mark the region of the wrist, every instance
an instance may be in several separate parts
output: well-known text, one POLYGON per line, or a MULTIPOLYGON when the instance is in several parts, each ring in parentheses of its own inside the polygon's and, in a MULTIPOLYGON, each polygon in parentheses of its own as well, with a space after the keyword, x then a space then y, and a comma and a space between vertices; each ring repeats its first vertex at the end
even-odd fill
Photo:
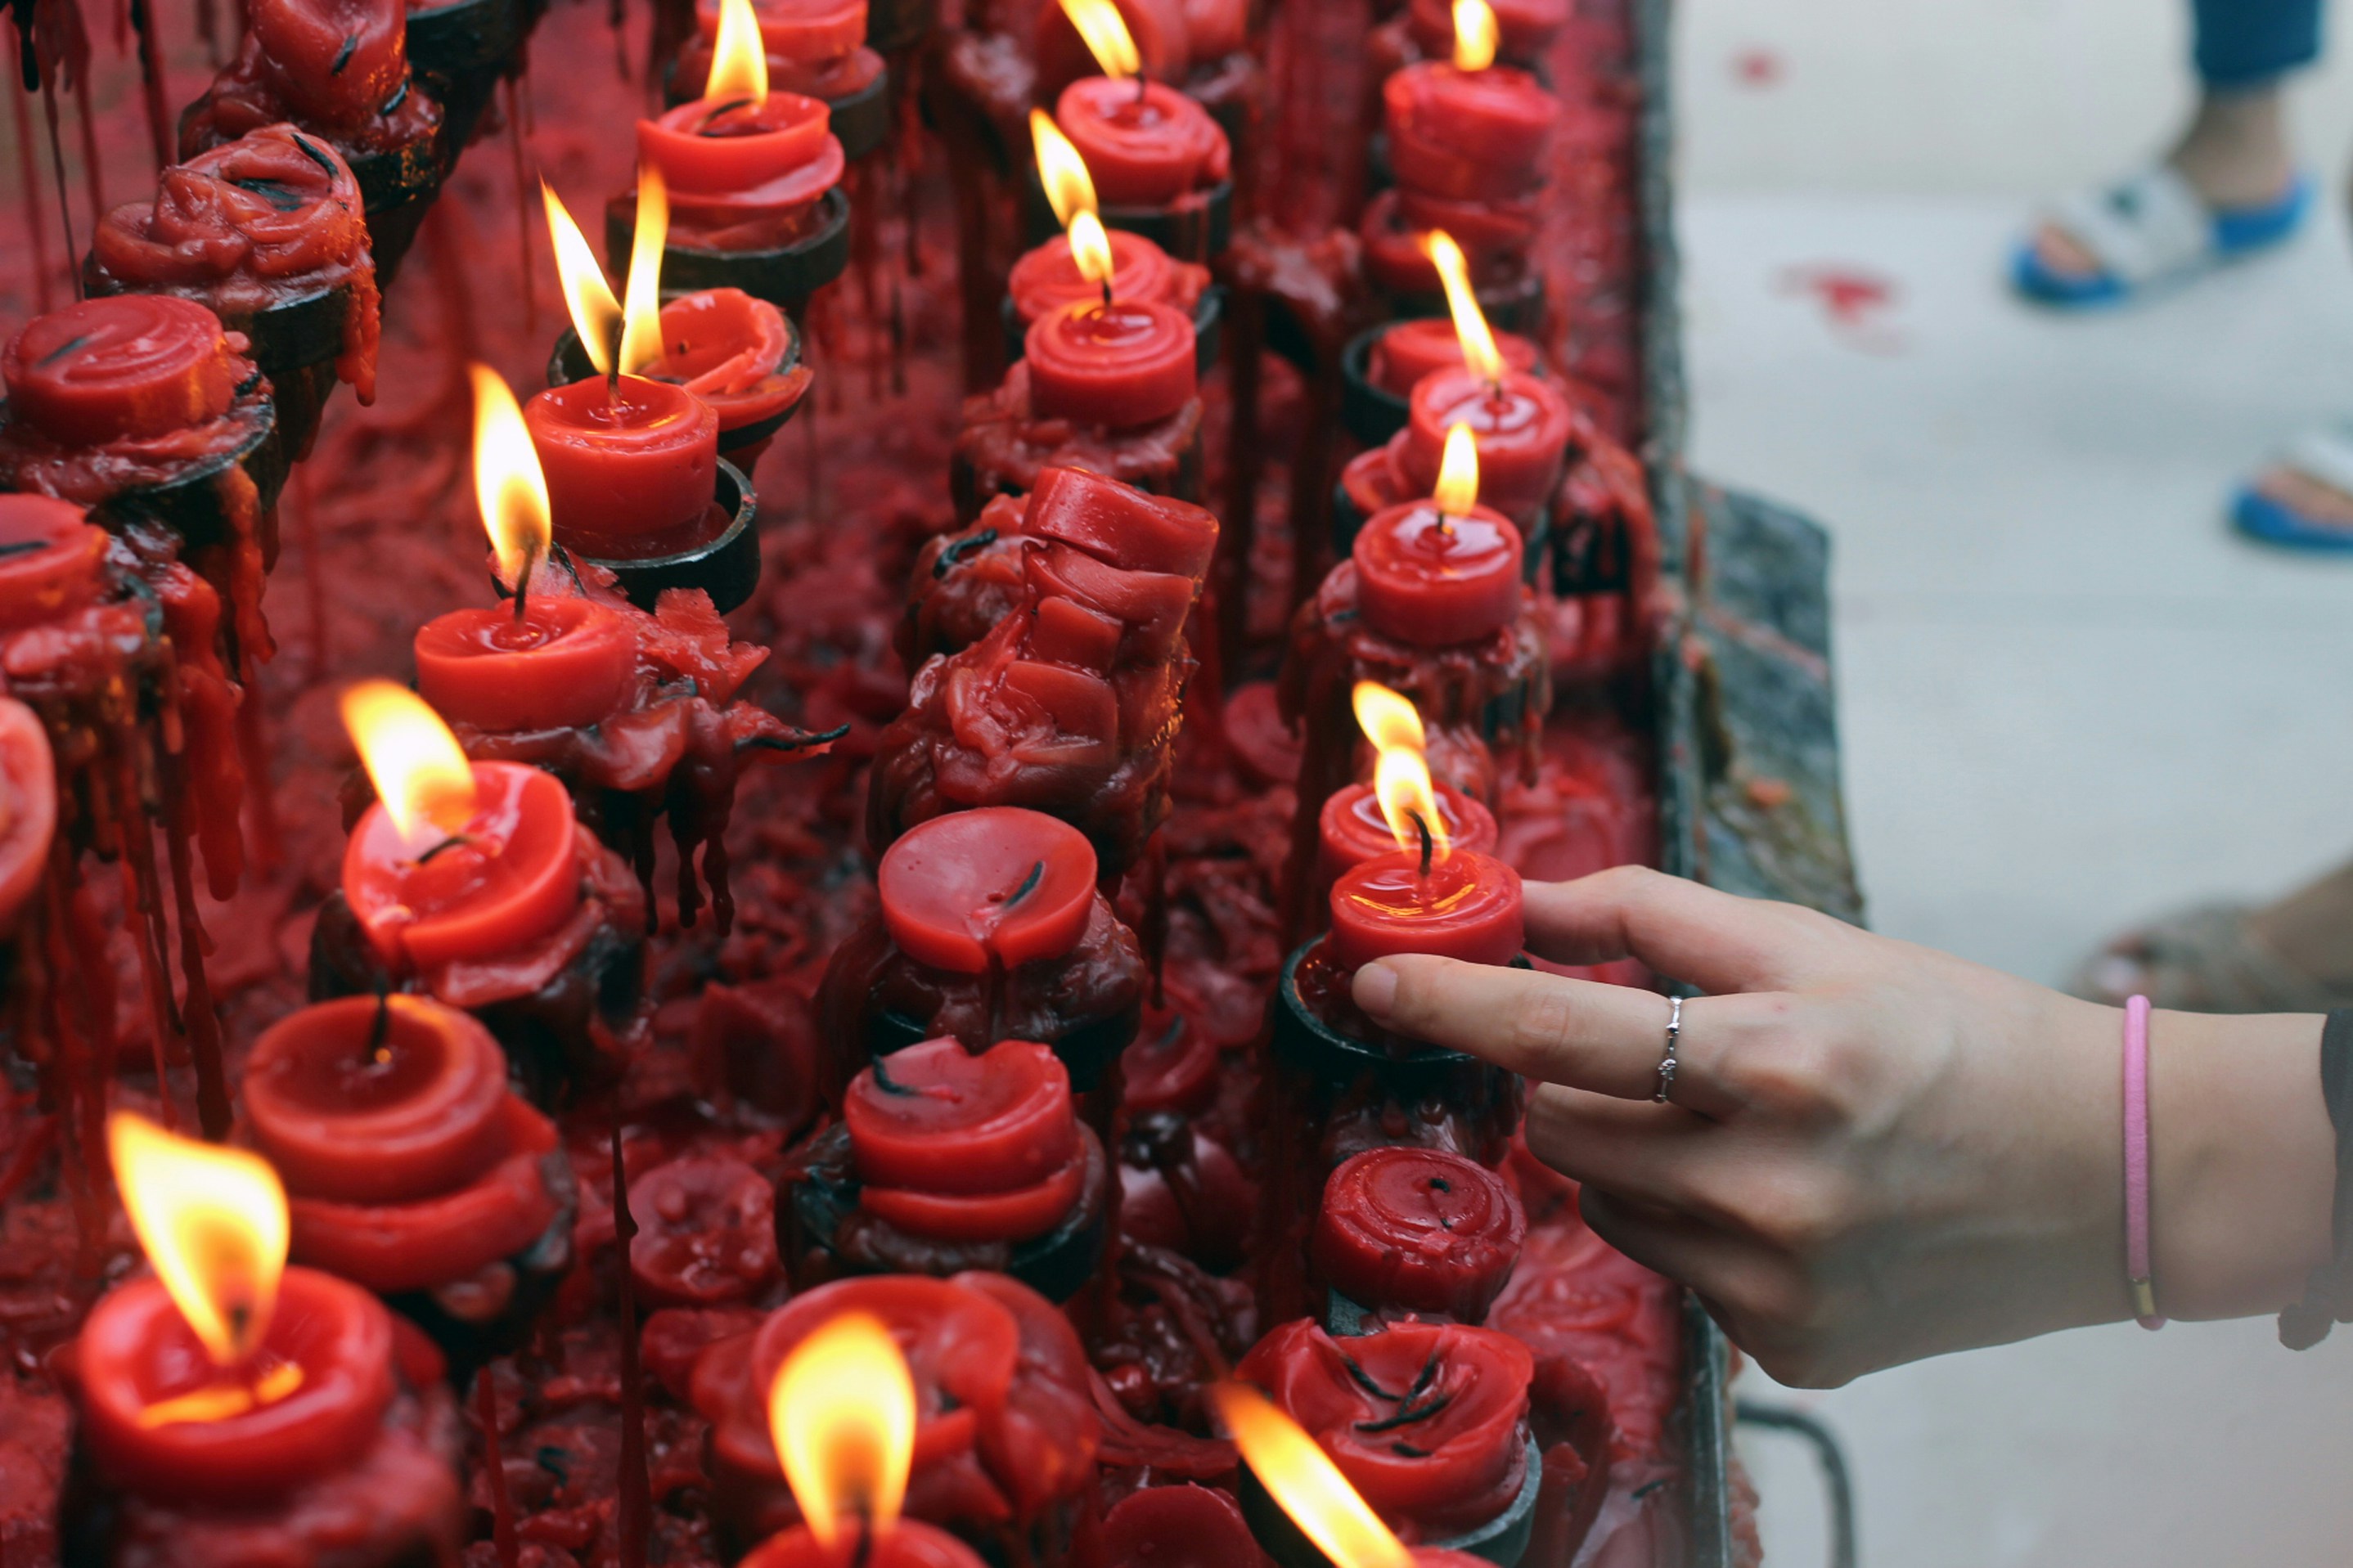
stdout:
POLYGON ((2319 1087, 2318 1051, 2322 1020, 2317 1015, 2220 1016, 2164 1012, 2152 1015, 2149 1087, 2152 1261, 2158 1310, 2169 1317, 2211 1319, 2273 1311, 2300 1298, 2308 1272, 2329 1258, 2337 1143, 2319 1087))

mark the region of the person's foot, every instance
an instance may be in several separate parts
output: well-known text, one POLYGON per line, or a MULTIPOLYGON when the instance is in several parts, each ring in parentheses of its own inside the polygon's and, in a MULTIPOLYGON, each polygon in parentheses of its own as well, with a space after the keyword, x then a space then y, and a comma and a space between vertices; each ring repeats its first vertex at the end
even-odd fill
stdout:
MULTIPOLYGON (((2285 132, 2279 89, 2270 86, 2251 92, 2204 95, 2192 120, 2165 158, 2165 165, 2179 175, 2208 207, 2219 212, 2274 207, 2288 196, 2297 180, 2285 132)), ((2031 238, 2034 254, 2044 268, 2059 278, 2090 281, 2103 271, 2103 260, 2061 222, 2045 219, 2031 238)))
POLYGON ((2353 426, 2339 426, 2309 432, 2283 455, 2262 469, 2238 491, 2230 507, 2232 524, 2243 534, 2266 543, 2317 551, 2353 550, 2353 426))

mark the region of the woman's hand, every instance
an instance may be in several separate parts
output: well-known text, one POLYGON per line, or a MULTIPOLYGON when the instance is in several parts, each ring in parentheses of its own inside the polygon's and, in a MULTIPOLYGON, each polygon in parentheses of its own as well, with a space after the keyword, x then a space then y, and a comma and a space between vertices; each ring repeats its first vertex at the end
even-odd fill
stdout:
MULTIPOLYGON (((1594 1230, 1633 1258, 1691 1286, 1740 1346, 1782 1382, 1827 1386, 1904 1361, 2130 1315, 2123 1248, 2121 1014, 1935 952, 1882 938, 1799 907, 1739 899, 1637 867, 1526 890, 1531 952, 1568 965, 1631 957, 1706 993, 1684 1004, 1672 1103, 1653 1104, 1669 1004, 1652 992, 1426 957, 1387 958, 1358 972, 1353 994, 1367 1015, 1400 1032, 1479 1055, 1537 1081, 1526 1124, 1531 1151, 1583 1184, 1582 1209, 1594 1230)), ((2318 1089, 2316 1016, 2219 1017, 2164 1013, 2151 1026, 2154 1279, 2161 1311, 2203 1318, 2273 1310, 2299 1295, 2307 1270, 2327 1258, 2335 1141, 2318 1089)))

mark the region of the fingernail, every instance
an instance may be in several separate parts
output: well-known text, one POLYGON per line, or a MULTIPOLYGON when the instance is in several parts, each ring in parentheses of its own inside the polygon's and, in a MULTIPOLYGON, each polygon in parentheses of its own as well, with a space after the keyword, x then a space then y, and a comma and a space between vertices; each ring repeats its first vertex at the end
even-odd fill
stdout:
POLYGON ((1353 996, 1358 1007, 1376 1017, 1386 1017, 1391 1010, 1398 988, 1398 978, 1393 969, 1378 961, 1358 970, 1353 983, 1353 996))

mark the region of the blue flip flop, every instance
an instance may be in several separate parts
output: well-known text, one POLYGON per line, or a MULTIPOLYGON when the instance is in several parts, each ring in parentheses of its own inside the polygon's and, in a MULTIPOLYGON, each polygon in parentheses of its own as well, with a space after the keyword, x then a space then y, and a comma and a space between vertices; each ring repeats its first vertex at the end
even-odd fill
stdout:
MULTIPOLYGON (((2313 519, 2250 483, 2242 486, 2232 499, 2230 515, 2232 526, 2243 535, 2269 545, 2316 552, 2337 553, 2353 552, 2353 528, 2313 519)), ((2353 427, 2337 427, 2311 432, 2297 441, 2279 460, 2279 465, 2349 496, 2353 496, 2353 427)))
POLYGON ((2011 285, 2034 302, 2067 310, 2111 306, 2194 278, 2229 262, 2246 258, 2280 246, 2300 229, 2314 202, 2312 182, 2300 173, 2277 200, 2254 207, 2213 208, 2208 205, 2179 174, 2161 164, 2103 191, 2081 193, 2052 209, 2049 220, 2070 235, 2100 263, 2099 270, 2086 274, 2061 273, 2045 265, 2031 237, 2021 242, 2011 256, 2011 285))

